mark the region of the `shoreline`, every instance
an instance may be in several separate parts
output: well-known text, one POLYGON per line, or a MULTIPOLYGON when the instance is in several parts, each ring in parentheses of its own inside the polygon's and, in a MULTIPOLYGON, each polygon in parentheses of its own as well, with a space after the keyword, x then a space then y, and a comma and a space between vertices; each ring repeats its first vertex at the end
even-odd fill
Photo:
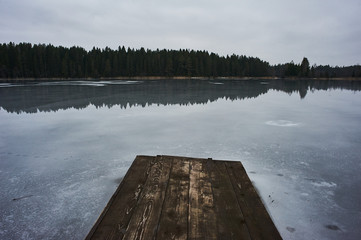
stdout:
POLYGON ((361 81, 361 77, 349 77, 341 78, 343 77, 329 78, 313 78, 291 77, 286 77, 282 78, 278 77, 198 77, 176 76, 171 77, 159 76, 134 76, 130 77, 114 77, 84 78, 55 78, 57 77, 49 78, 0 78, 0 82, 3 83, 26 82, 54 81, 88 81, 121 80, 190 80, 188 79, 197 80, 307 80, 313 80, 344 81, 361 81))

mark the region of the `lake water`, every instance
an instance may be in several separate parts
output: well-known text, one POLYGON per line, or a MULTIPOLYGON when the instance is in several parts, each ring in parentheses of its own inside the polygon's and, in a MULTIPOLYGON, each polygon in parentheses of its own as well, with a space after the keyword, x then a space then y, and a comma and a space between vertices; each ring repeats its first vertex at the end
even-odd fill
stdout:
POLYGON ((49 82, 22 84, 0 84, 0 239, 84 239, 131 164, 136 155, 175 155, 241 161, 259 192, 279 231, 284 239, 360 239, 361 235, 361 83, 344 81, 292 81, 179 80, 157 81, 49 82))

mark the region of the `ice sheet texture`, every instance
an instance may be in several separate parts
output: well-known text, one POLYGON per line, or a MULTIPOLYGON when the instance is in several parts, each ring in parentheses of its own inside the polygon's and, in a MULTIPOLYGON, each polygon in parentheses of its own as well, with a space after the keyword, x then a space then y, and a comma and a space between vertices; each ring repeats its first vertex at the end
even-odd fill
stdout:
POLYGON ((340 85, 327 86, 323 83, 301 85, 293 82, 221 81, 180 81, 172 80, 172 83, 161 81, 129 82, 123 81, 54 83, 1 85, 0 93, 0 239, 83 239, 111 196, 137 154, 155 155, 160 154, 189 156, 242 161, 249 175, 259 192, 283 238, 288 239, 357 239, 361 234, 361 198, 359 191, 361 184, 360 172, 361 168, 361 101, 360 86, 340 85))

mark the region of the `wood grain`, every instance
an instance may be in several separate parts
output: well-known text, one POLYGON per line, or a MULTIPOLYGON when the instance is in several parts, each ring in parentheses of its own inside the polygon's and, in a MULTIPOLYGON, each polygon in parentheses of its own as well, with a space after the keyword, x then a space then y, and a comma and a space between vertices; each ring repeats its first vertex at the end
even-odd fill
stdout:
POLYGON ((163 203, 165 196, 166 189, 168 184, 170 171, 172 163, 169 159, 164 159, 163 160, 161 156, 157 156, 154 164, 153 164, 147 180, 144 186, 144 191, 142 191, 137 207, 134 211, 132 219, 130 221, 127 229, 123 239, 133 239, 137 240, 144 239, 155 239, 163 203))
POLYGON ((157 239, 170 239, 168 240, 176 239, 183 240, 187 239, 187 223, 188 219, 189 187, 189 160, 185 158, 172 158, 173 162, 172 171, 171 170, 168 186, 160 220, 159 227, 157 235, 157 239))
POLYGON ((217 239, 216 223, 217 219, 214 210, 214 202, 212 188, 211 183, 207 169, 206 164, 208 160, 200 160, 192 159, 190 163, 190 180, 189 197, 188 232, 188 239, 217 239))
POLYGON ((225 163, 221 161, 210 161, 209 166, 211 175, 213 191, 214 195, 214 201, 215 209, 217 217, 217 231, 218 239, 243 239, 250 240, 251 238, 242 212, 238 204, 238 201, 231 182, 226 169, 225 163))
POLYGON ((153 162, 156 157, 138 156, 133 163, 114 194, 98 219, 96 223, 85 239, 122 239, 135 207, 136 207, 139 197, 144 188, 144 185, 148 177, 149 171, 153 162))
POLYGON ((240 206, 244 215, 246 223, 250 232, 252 239, 260 239, 271 240, 282 239, 278 231, 269 215, 256 191, 251 182, 243 166, 240 162, 226 162, 227 171, 229 175, 240 206))

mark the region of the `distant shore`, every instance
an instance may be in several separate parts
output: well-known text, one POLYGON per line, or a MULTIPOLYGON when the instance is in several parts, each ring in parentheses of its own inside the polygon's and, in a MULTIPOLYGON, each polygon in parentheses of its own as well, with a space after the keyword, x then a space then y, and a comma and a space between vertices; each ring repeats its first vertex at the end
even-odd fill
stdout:
POLYGON ((198 77, 176 76, 171 77, 161 76, 134 76, 130 77, 110 77, 88 78, 0 78, 0 82, 6 83, 21 82, 25 82, 48 81, 98 81, 121 80, 185 80, 189 79, 198 80, 316 80, 345 81, 361 81, 361 77, 353 77, 339 78, 341 77, 333 78, 311 78, 289 77, 282 78, 276 77, 198 77))

